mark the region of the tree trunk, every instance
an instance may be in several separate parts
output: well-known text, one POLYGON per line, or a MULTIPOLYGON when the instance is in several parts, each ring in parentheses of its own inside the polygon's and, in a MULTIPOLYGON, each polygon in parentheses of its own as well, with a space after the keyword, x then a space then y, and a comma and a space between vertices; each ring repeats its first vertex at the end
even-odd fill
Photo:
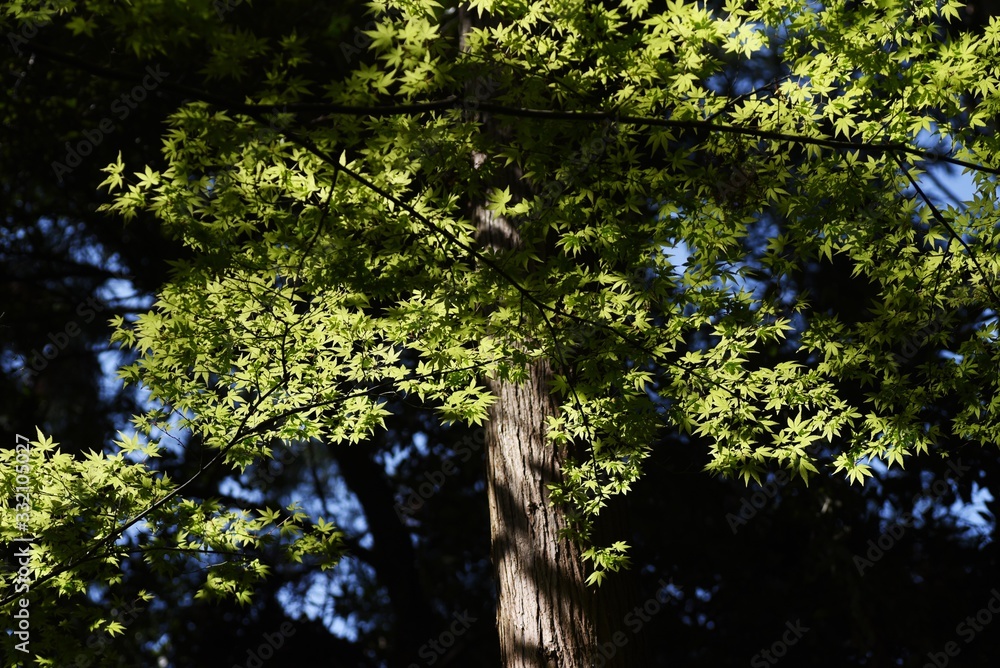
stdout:
MULTIPOLYGON (((561 508, 550 507, 547 484, 558 482, 567 451, 545 441, 545 418, 557 410, 549 393, 550 367, 543 362, 531 366, 529 379, 519 385, 494 381, 489 386, 498 399, 491 407, 487 435, 487 486, 491 525, 491 552, 498 598, 497 621, 502 663, 505 668, 630 668, 645 665, 646 639, 631 631, 627 616, 637 604, 634 572, 613 573, 597 590, 585 585, 586 572, 579 546, 557 534, 568 525, 561 508)), ((594 538, 602 542, 627 535, 628 518, 623 497, 611 501, 596 526, 594 538)))
POLYGON ((498 597, 497 623, 504 668, 550 667, 571 668, 590 666, 587 657, 594 656, 596 634, 591 596, 586 587, 580 548, 557 535, 567 524, 559 508, 550 507, 547 485, 558 481, 563 454, 545 441, 544 420, 556 410, 547 390, 550 371, 545 363, 533 365, 528 381, 518 385, 502 382, 491 383, 497 400, 491 408, 487 439, 487 482, 491 524, 491 551, 498 597))
MULTIPOLYGON (((561 469, 569 453, 566 447, 554 447, 545 436, 546 417, 555 415, 558 409, 550 391, 553 369, 548 361, 539 361, 530 366, 527 380, 517 384, 490 378, 489 386, 496 399, 489 410, 489 424, 486 431, 487 487, 491 526, 491 553, 498 599, 497 620, 502 665, 506 668, 627 668, 643 665, 643 644, 628 637, 622 647, 612 641, 613 634, 623 637, 626 615, 635 601, 631 575, 614 574, 598 590, 588 589, 580 545, 558 534, 569 525, 562 508, 551 507, 548 485, 561 481, 561 469)), ((476 225, 478 243, 500 255, 523 244, 515 223, 485 208, 484 202, 469 202, 471 217, 476 225)), ((516 199, 530 195, 516 166, 511 166, 493 186, 509 189, 516 199)), ((510 138, 499 125, 480 112, 481 130, 502 145, 510 138)), ((460 9, 460 37, 474 26, 482 26, 490 20, 460 9)), ((602 518, 597 527, 600 532, 608 528, 608 520, 625 520, 620 503, 614 503, 614 517, 602 518)), ((490 157, 476 152, 471 158, 476 166, 482 166, 490 157)), ((468 85, 467 96, 479 100, 476 84, 468 85)), ((625 533, 625 521, 617 529, 625 533)))

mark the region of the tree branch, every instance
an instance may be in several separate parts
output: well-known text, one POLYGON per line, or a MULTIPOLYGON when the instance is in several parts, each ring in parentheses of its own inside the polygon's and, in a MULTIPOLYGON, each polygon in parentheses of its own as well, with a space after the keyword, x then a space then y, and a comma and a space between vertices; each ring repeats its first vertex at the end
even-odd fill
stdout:
MULTIPOLYGON (((934 162, 939 161, 986 173, 1000 175, 1000 169, 972 163, 904 144, 854 142, 782 133, 739 126, 717 124, 707 120, 682 120, 626 115, 605 111, 582 112, 511 107, 477 100, 476 109, 496 115, 549 120, 584 122, 612 122, 626 125, 673 128, 716 132, 817 146, 846 151, 851 150, 884 154, 902 153, 934 162)), ((249 104, 232 101, 201 90, 162 80, 160 88, 259 119, 266 113, 281 112, 310 112, 335 116, 378 117, 421 114, 431 111, 463 108, 465 100, 457 96, 450 96, 439 100, 408 104, 355 106, 320 103, 270 104, 249 104)), ((101 78, 132 83, 141 80, 143 74, 131 73, 95 65, 77 57, 36 43, 31 49, 43 56, 79 69, 101 78)))

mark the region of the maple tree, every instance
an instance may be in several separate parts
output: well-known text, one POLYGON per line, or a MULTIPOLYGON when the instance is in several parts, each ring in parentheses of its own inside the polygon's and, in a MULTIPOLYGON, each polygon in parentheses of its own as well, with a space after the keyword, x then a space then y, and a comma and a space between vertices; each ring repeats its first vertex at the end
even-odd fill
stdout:
MULTIPOLYGON (((13 503, 4 506, 3 539, 31 533, 32 615, 43 620, 57 614, 58 596, 83 593, 91 582, 118 583, 126 534, 142 528, 144 559, 168 569, 185 553, 214 562, 198 596, 228 596, 247 603, 267 570, 255 553, 277 543, 290 558, 332 567, 345 550, 336 527, 297 508, 247 510, 184 495, 190 481, 171 481, 149 465, 172 430, 194 433, 205 448, 205 466, 240 472, 304 440, 357 448, 384 426, 394 396, 433 406, 442 422, 484 425, 501 650, 505 665, 590 665, 619 615, 610 596, 629 557, 623 540, 595 541, 595 523, 640 477, 656 435, 668 430, 710 439, 706 470, 750 481, 782 468, 806 482, 825 471, 862 483, 877 460, 895 467, 953 437, 987 446, 997 444, 996 246, 998 22, 978 34, 948 35, 962 2, 687 2, 478 1, 460 9, 422 0, 370 4, 372 22, 362 46, 342 41, 338 55, 357 66, 340 79, 316 81, 313 62, 330 51, 292 32, 273 44, 243 36, 221 44, 207 74, 238 79, 241 60, 266 60, 268 77, 239 83, 238 96, 191 88, 164 78, 160 86, 186 98, 169 117, 161 156, 142 166, 113 162, 102 185, 114 198, 104 209, 127 220, 149 211, 190 250, 146 316, 115 319, 114 341, 140 355, 119 374, 149 391, 152 405, 113 449, 74 459, 40 433, 31 448, 32 502, 28 523, 18 527, 13 503), (864 319, 815 309, 797 277, 815 263, 846 263, 870 302, 864 319), (940 206, 921 187, 921 174, 939 164, 961 167, 976 188, 970 201, 940 206), (115 512, 94 512, 95 499, 111 496, 115 512), (935 410, 944 401, 959 402, 952 415, 935 410)), ((74 10, 66 28, 85 33, 106 17, 136 21, 152 8, 99 2, 10 5, 19 21, 40 23, 74 10)), ((166 53, 164 38, 147 25, 132 42, 138 55, 166 53)), ((53 625, 32 641, 50 664, 63 651, 53 625)), ((17 452, 4 450, 3 486, 14 495, 17 452)), ((78 621, 114 634, 118 627, 90 609, 78 621)))

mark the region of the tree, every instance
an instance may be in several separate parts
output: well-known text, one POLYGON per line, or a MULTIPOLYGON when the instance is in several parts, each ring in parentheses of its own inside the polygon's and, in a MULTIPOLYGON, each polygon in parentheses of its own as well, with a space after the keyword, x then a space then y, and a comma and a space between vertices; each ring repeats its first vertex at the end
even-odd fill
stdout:
POLYGON ((436 407, 442 422, 487 425, 488 479, 502 659, 505 665, 584 665, 597 660, 621 616, 586 585, 617 601, 629 547, 597 525, 639 478, 656 434, 665 430, 708 439, 708 471, 752 480, 780 467, 808 482, 823 465, 863 483, 876 459, 891 467, 954 440, 996 444, 995 346, 995 115, 998 24, 993 20, 978 37, 941 38, 962 4, 770 2, 752 8, 671 3, 475 2, 480 24, 471 27, 462 13, 425 2, 375 2, 367 52, 340 51, 363 62, 342 79, 317 83, 300 73, 329 52, 296 34, 254 52, 270 75, 227 96, 163 83, 190 99, 171 115, 162 158, 135 173, 117 159, 103 184, 116 196, 108 209, 130 218, 149 210, 190 250, 150 313, 131 323, 119 318, 115 340, 141 355, 121 375, 148 388, 158 406, 135 421, 148 440, 121 438, 121 453, 67 462, 40 435, 32 458, 34 471, 57 470, 82 503, 93 480, 121 489, 119 514, 71 524, 50 521, 69 509, 47 501, 31 508, 40 547, 32 555, 38 586, 53 582, 69 593, 118 569, 115 540, 138 519, 154 519, 144 553, 154 564, 169 565, 172 550, 203 551, 220 560, 201 590, 249 600, 274 525, 293 537, 287 551, 331 565, 342 552, 335 531, 320 518, 306 534, 289 529, 306 516, 263 509, 258 520, 220 504, 184 500, 185 487, 155 476, 129 453, 157 454, 163 427, 188 428, 204 445, 207 461, 240 472, 284 447, 316 439, 332 448, 357 447, 385 424, 394 396, 436 407), (917 180, 930 160, 969 169, 978 192, 965 211, 935 206, 917 180), (813 263, 833 265, 850 277, 867 309, 814 310, 806 290, 813 263), (83 536, 101 538, 82 560, 70 550, 83 536), (720 93, 726 77, 753 87, 739 95, 720 93), (949 151, 926 148, 935 135, 949 151))

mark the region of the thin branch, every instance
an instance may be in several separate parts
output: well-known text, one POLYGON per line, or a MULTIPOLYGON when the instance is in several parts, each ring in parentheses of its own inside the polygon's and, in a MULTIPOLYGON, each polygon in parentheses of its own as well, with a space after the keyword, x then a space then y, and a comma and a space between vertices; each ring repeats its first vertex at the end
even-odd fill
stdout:
POLYGON ((994 308, 1000 309, 1000 298, 994 290, 991 279, 986 273, 975 253, 965 240, 958 233, 936 207, 931 199, 926 195, 898 155, 892 155, 918 195, 929 208, 933 216, 965 250, 981 276, 985 287, 993 302, 994 308))
MULTIPOLYGON (((626 125, 675 128, 725 133, 842 150, 852 150, 885 154, 903 153, 933 161, 939 161, 986 173, 1000 175, 1000 169, 968 162, 904 144, 853 142, 782 133, 739 126, 716 124, 708 121, 683 120, 625 115, 606 111, 580 112, 512 107, 477 100, 476 109, 496 115, 559 121, 594 122, 613 122, 626 125)), ((249 104, 232 101, 199 89, 188 87, 165 80, 159 83, 160 88, 259 119, 266 113, 281 112, 312 112, 333 116, 380 117, 421 114, 426 112, 462 108, 466 100, 454 95, 438 100, 408 104, 357 106, 320 103, 270 104, 249 104)), ((133 83, 144 75, 99 66, 39 44, 32 47, 34 51, 53 60, 67 64, 102 78, 133 83)))

